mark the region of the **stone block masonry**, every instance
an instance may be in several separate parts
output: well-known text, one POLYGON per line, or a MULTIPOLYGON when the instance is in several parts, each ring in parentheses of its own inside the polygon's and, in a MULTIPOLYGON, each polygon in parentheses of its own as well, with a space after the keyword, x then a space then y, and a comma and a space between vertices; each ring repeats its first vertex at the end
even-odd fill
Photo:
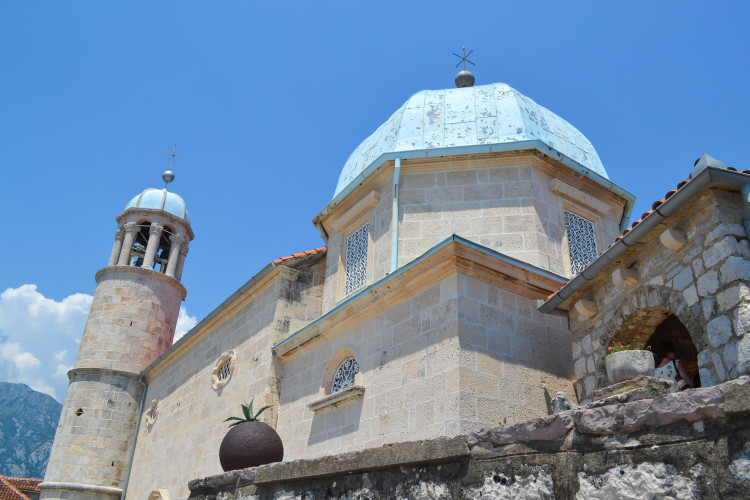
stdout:
POLYGON ((670 218, 667 224, 652 231, 619 262, 620 268, 638 270, 637 284, 616 284, 608 278, 612 272, 602 272, 588 284, 584 294, 597 304, 599 310, 589 319, 572 310, 570 316, 577 395, 582 400, 588 399, 596 388, 608 385, 604 364, 607 347, 613 342, 647 341, 658 324, 669 314, 674 314, 685 326, 698 352, 699 373, 703 386, 709 386, 750 373, 750 266, 750 246, 743 224, 743 209, 738 193, 724 189, 712 188, 704 191, 684 210, 670 218), (667 230, 684 232, 689 244, 672 249, 661 243, 660 234, 667 230))

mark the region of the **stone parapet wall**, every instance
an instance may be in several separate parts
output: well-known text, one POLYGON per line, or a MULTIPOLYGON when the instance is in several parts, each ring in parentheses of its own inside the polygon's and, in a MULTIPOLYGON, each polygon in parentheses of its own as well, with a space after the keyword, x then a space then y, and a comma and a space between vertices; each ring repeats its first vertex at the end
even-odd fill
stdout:
POLYGON ((703 192, 684 210, 653 230, 614 266, 595 277, 578 299, 590 300, 596 304, 596 312, 590 319, 572 309, 570 315, 576 388, 579 399, 588 399, 595 389, 610 384, 603 365, 608 346, 613 342, 647 341, 657 325, 670 313, 674 314, 686 327, 697 350, 700 377, 705 387, 750 373, 750 261, 750 248, 742 218, 743 208, 738 192, 713 187, 703 192), (687 242, 675 251, 662 244, 659 236, 668 229, 684 232, 687 242), (611 275, 616 269, 637 271, 637 281, 615 283, 611 275))
POLYGON ((631 400, 624 394, 543 418, 515 423, 452 438, 406 442, 358 452, 251 468, 191 481, 189 498, 194 500, 327 499, 382 499, 401 498, 424 499, 539 498, 575 499, 644 498, 712 498, 735 499, 746 498, 750 483, 750 380, 743 378, 717 386, 647 399, 631 400))

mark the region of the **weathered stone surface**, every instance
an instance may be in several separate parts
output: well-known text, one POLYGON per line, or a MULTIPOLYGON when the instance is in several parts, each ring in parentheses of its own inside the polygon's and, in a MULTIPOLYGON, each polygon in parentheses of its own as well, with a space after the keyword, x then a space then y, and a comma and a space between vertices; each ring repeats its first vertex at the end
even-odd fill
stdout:
POLYGON ((526 476, 514 475, 511 479, 499 474, 491 474, 486 477, 481 487, 468 487, 464 493, 464 498, 468 500, 492 499, 505 500, 524 500, 555 499, 553 477, 540 468, 537 473, 526 476))
POLYGON ((732 324, 726 316, 719 316, 708 323, 707 330, 708 337, 710 344, 714 347, 719 347, 725 344, 732 336, 732 324))
POLYGON ((750 263, 743 256, 732 256, 727 259, 720 269, 721 273, 721 282, 725 285, 737 280, 750 280, 750 263))
POLYGON ((636 466, 629 464, 612 467, 603 474, 588 475, 584 472, 579 473, 578 477, 580 489, 576 495, 576 499, 599 500, 610 500, 614 498, 663 498, 696 499, 701 498, 697 487, 695 478, 685 477, 679 474, 676 467, 662 463, 654 463, 644 462, 636 466))
POLYGON ((592 394, 591 402, 597 406, 635 401, 643 399, 652 399, 666 394, 671 386, 671 382, 666 380, 653 377, 643 376, 614 384, 595 390, 592 394))
POLYGON ((715 271, 709 271, 698 278, 697 283, 697 289, 700 296, 704 297, 708 297, 713 295, 718 289, 720 285, 718 278, 718 273, 715 271))
POLYGON ((440 438, 432 440, 390 444, 379 448, 307 460, 299 460, 259 466, 256 471, 255 484, 264 484, 282 481, 291 478, 311 478, 332 476, 338 474, 373 470, 405 464, 414 465, 424 463, 444 462, 467 456, 470 452, 465 438, 461 436, 450 438, 440 438))
POLYGON ((685 289, 688 285, 692 284, 693 280, 693 275, 692 271, 690 267, 684 267, 674 278, 673 283, 673 287, 677 290, 681 291, 685 289))
POLYGON ((724 398, 724 411, 727 415, 744 414, 750 413, 750 377, 745 376, 732 382, 722 385, 721 388, 724 398))

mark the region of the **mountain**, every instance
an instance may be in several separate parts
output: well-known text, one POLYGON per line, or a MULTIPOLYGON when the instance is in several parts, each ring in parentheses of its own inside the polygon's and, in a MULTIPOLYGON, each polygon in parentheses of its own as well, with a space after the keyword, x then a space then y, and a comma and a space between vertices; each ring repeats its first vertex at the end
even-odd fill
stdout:
POLYGON ((50 396, 33 390, 24 384, 0 382, 0 474, 19 477, 43 478, 47 465, 62 406, 50 396))

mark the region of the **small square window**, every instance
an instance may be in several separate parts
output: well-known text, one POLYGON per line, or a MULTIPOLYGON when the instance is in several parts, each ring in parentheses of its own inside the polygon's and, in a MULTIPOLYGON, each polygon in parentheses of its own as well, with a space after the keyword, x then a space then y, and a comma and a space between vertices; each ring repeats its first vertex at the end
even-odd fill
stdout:
POLYGON ((595 260, 598 256, 594 222, 578 215, 572 212, 565 210, 565 216, 566 230, 567 232, 572 274, 577 275, 589 264, 595 260))
POLYGON ((368 243, 369 223, 368 222, 349 235, 346 239, 345 284, 345 295, 349 295, 363 286, 366 282, 367 251, 368 243))

